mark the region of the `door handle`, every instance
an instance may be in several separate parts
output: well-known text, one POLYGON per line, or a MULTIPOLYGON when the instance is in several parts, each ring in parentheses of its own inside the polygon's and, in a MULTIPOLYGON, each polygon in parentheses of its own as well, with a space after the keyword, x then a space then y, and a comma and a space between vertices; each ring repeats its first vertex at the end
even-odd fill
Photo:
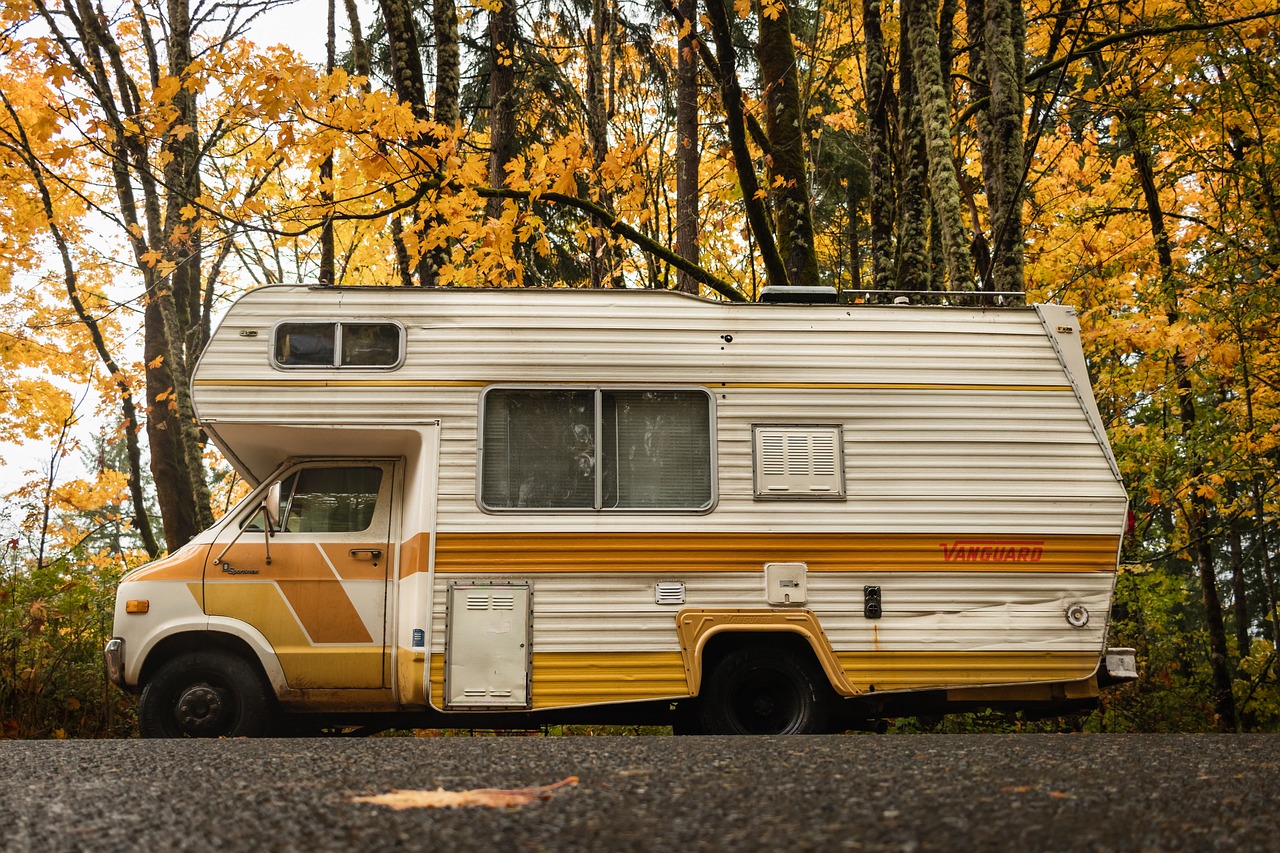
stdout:
POLYGON ((375 560, 381 557, 382 553, 381 549, 351 549, 349 553, 352 558, 359 559, 370 559, 375 560))

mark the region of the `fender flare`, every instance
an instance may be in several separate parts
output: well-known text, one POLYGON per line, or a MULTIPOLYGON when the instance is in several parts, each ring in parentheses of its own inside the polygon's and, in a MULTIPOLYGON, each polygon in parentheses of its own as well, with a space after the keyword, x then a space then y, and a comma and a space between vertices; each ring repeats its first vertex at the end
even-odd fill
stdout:
POLYGON ((181 635, 223 634, 235 637, 245 643, 252 651, 267 678, 273 692, 279 697, 291 692, 285 679, 284 673, 274 649, 261 632, 244 622, 224 617, 215 617, 196 619, 180 619, 167 623, 161 628, 149 633, 147 641, 137 653, 133 655, 127 648, 128 665, 125 675, 127 683, 137 685, 146 661, 158 646, 170 638, 181 635))
POLYGON ((815 614, 810 610, 750 610, 686 609, 677 614, 677 628, 690 696, 697 696, 701 689, 704 650, 711 637, 727 633, 786 633, 799 636, 808 644, 832 687, 842 697, 853 697, 862 692, 849 682, 815 614))

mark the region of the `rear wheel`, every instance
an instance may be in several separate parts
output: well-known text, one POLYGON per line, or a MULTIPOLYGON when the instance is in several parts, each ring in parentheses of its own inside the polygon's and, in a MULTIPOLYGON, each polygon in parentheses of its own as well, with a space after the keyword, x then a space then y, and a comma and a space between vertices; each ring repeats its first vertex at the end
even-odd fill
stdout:
POLYGON ((267 688, 255 667, 237 655, 219 650, 181 654, 161 666, 142 691, 139 707, 139 723, 142 736, 164 738, 193 737, 203 738, 261 736, 267 732, 273 707, 267 688))
POLYGON ((751 644, 736 648, 719 660, 709 674, 698 701, 698 720, 702 731, 714 734, 804 734, 822 733, 828 729, 833 703, 833 694, 825 677, 811 655, 802 654, 785 647, 769 644, 751 644))

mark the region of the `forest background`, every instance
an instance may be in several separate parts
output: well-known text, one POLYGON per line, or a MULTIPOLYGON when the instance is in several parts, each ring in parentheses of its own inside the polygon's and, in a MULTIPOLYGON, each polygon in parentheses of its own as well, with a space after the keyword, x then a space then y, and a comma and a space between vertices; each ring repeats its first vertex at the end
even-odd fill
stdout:
POLYGON ((833 285, 848 301, 1063 302, 1079 309, 1092 381, 1133 504, 1109 642, 1137 648, 1141 680, 1106 693, 1099 711, 1047 723, 987 715, 896 722, 899 730, 1069 728, 1115 731, 1280 730, 1276 580, 1280 423, 1280 185, 1280 10, 1268 0, 656 0, 393 0, 296 3, 297 16, 328 16, 326 63, 246 37, 254 20, 285 0, 5 0, 0 30, 0 444, 40 449, 42 464, 21 471, 7 460, 0 544, 0 737, 118 736, 133 731, 132 701, 104 681, 100 653, 110 631, 113 584, 125 570, 182 544, 221 514, 243 487, 202 437, 192 415, 188 376, 222 308, 244 290, 266 283, 674 288, 718 299, 756 300, 764 286, 833 285))

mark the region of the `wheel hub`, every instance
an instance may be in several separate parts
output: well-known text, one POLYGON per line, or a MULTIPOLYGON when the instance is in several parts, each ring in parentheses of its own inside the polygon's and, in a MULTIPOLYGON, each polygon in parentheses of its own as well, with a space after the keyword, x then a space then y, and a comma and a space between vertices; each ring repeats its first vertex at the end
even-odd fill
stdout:
POLYGON ((176 708, 176 716, 180 727, 189 734, 200 736, 212 735, 225 726, 226 718, 231 709, 224 692, 202 682, 188 688, 180 695, 176 708))
POLYGON ((776 710, 776 704, 775 697, 767 693, 760 693, 754 697, 751 703, 751 710, 758 718, 768 718, 775 714, 776 710))

